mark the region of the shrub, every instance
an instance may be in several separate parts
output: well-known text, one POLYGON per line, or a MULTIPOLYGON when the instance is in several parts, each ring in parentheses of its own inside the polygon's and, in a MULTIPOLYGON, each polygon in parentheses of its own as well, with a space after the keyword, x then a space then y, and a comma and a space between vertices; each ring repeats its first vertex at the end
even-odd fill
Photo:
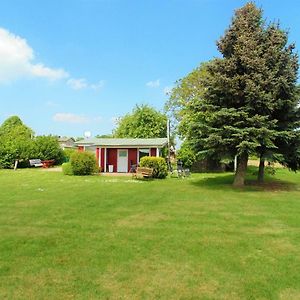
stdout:
POLYGON ((160 157, 152 157, 146 156, 141 158, 140 165, 142 167, 146 167, 153 168, 153 178, 166 178, 168 174, 168 171, 167 164, 164 158, 160 157))
POLYGON ((31 158, 38 158, 42 160, 49 160, 53 159, 55 160, 55 164, 61 164, 64 160, 64 156, 63 151, 60 146, 56 137, 54 136, 48 135, 50 136, 38 136, 33 140, 34 146, 33 152, 31 158))
POLYGON ((62 166, 62 170, 64 175, 73 175, 73 172, 72 167, 70 162, 66 162, 68 163, 63 163, 62 166))
POLYGON ((183 162, 183 166, 189 168, 191 167, 196 160, 196 156, 194 152, 190 146, 185 142, 180 146, 182 147, 178 150, 177 157, 178 161, 179 159, 183 162))
POLYGON ((71 155, 76 152, 77 152, 77 149, 67 148, 69 149, 64 149, 63 152, 64 160, 65 162, 69 162, 70 160, 71 155))
POLYGON ((93 153, 85 152, 76 152, 72 154, 70 158, 70 162, 73 174, 76 175, 90 175, 95 172, 96 172, 97 168, 96 163, 96 158, 94 154, 93 153))

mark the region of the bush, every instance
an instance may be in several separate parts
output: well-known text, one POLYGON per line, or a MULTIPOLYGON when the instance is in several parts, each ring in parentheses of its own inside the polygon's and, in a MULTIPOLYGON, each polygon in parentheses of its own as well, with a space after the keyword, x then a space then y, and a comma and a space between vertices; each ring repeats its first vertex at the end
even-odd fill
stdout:
POLYGON ((65 162, 69 162, 70 160, 71 155, 76 152, 77 152, 77 149, 67 148, 69 149, 64 149, 63 152, 64 160, 65 162))
POLYGON ((71 168, 74 175, 90 175, 95 172, 97 171, 96 161, 96 157, 93 153, 85 152, 76 152, 71 155, 70 160, 71 168))
POLYGON ((55 160, 55 164, 61 164, 64 160, 64 156, 63 151, 60 146, 56 137, 54 136, 48 135, 50 136, 38 136, 34 139, 33 143, 34 143, 33 153, 31 154, 32 158, 38 158, 42 160, 49 160, 53 159, 55 160))
POLYGON ((181 145, 181 147, 178 151, 177 155, 177 159, 182 161, 184 167, 190 168, 196 160, 196 156, 194 152, 190 146, 185 142, 181 145))
POLYGON ((64 175, 73 175, 73 172, 72 167, 70 162, 66 162, 68 163, 63 163, 62 166, 62 170, 64 175))
POLYGON ((140 166, 143 167, 153 168, 153 178, 166 178, 168 174, 168 171, 167 164, 164 158, 160 157, 154 157, 144 156, 146 157, 142 157, 140 162, 140 166))

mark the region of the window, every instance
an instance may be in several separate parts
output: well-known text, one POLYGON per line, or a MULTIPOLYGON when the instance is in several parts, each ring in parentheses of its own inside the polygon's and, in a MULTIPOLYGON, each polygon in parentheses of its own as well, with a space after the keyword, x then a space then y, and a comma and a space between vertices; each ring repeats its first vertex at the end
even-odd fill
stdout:
POLYGON ((141 158, 145 156, 149 156, 150 150, 148 149, 139 149, 139 162, 141 158))
POLYGON ((127 157, 127 150, 119 150, 119 157, 127 157))

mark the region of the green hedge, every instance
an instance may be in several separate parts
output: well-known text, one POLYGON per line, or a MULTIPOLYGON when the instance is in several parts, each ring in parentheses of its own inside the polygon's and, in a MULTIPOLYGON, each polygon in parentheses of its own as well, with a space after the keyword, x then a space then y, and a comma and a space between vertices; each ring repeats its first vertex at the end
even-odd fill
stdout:
POLYGON ((63 163, 62 166, 62 170, 64 175, 74 175, 73 172, 72 167, 70 162, 66 162, 68 163, 63 163))
POLYGON ((89 152, 76 152, 71 155, 70 160, 71 169, 74 175, 90 175, 96 172, 97 171, 96 158, 94 154, 89 152))
POLYGON ((153 168, 153 178, 158 178, 162 179, 167 177, 168 173, 167 163, 166 162, 164 158, 160 157, 152 157, 146 156, 141 158, 140 165, 142 167, 146 167, 153 168))

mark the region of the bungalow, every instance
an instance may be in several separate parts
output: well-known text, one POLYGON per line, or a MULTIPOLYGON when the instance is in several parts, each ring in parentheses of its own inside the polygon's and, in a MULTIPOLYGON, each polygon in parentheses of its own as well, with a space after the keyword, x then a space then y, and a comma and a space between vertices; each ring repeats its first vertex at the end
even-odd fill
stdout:
POLYGON ((84 140, 76 142, 79 151, 91 151, 95 153, 98 165, 101 170, 105 172, 117 172, 124 173, 129 172, 132 165, 137 165, 143 156, 161 156, 162 148, 167 145, 167 138, 152 138, 148 139, 132 138, 89 138, 84 140))
POLYGON ((71 149, 75 147, 75 139, 71 137, 63 137, 59 136, 58 138, 58 142, 60 146, 63 150, 66 149, 71 149))

